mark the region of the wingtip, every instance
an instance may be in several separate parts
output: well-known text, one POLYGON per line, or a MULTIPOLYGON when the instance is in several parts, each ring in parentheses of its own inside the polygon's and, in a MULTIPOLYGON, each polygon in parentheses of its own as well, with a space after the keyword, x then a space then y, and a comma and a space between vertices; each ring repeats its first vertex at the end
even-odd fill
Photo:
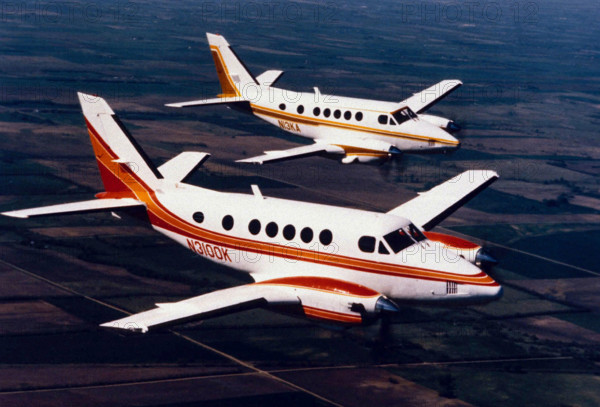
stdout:
POLYGON ((9 217, 16 218, 25 219, 30 217, 27 215, 20 214, 20 211, 7 211, 9 212, 4 212, 0 213, 0 215, 9 217))

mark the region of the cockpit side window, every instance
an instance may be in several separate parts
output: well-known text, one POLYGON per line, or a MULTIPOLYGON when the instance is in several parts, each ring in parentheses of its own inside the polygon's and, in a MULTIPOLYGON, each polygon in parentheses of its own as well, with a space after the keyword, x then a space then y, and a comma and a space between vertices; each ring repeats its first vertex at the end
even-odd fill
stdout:
POLYGON ((412 238, 402 229, 398 229, 398 230, 390 233, 384 236, 385 240, 393 251, 397 253, 412 245, 414 242, 412 238))
POLYGON ((426 238, 423 234, 415 225, 411 223, 408 228, 409 233, 413 239, 419 242, 426 239, 426 238))
POLYGON ((389 252, 388 250, 383 243, 383 241, 379 241, 378 248, 378 253, 381 254, 389 254, 389 252))
POLYGON ((398 110, 392 113, 393 118, 394 117, 398 124, 400 124, 410 119, 415 119, 418 117, 417 116, 410 108, 406 107, 398 110))

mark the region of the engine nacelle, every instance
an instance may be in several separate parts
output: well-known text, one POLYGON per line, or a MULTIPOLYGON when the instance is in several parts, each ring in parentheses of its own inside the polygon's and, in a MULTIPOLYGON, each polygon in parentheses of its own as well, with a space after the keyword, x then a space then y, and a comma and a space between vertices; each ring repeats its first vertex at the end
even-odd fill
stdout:
POLYGON ((496 264, 497 260, 490 255, 479 245, 464 239, 449 235, 433 232, 424 232, 425 236, 431 241, 441 246, 440 249, 445 251, 445 255, 450 256, 459 256, 478 266, 496 264))
POLYGON ((300 300, 303 316, 324 322, 348 325, 359 325, 372 322, 378 318, 382 312, 397 312, 398 308, 393 302, 380 293, 367 287, 356 284, 324 277, 291 277, 272 280, 260 284, 277 285, 283 290, 291 290, 291 294, 300 300))
POLYGON ((445 130, 452 132, 458 132, 461 128, 457 123, 449 119, 437 116, 425 114, 419 114, 419 118, 445 130))
POLYGON ((390 155, 389 154, 365 155, 352 154, 348 154, 340 161, 344 164, 360 163, 365 164, 378 164, 389 159, 390 155))

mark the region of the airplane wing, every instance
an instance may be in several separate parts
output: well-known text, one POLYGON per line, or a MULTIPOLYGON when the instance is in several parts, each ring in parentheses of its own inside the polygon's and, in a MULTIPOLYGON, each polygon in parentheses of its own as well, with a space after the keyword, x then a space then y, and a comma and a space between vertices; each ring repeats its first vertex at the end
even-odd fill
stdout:
POLYGON ((310 276, 291 276, 286 273, 285 277, 277 274, 257 275, 257 282, 213 292, 177 302, 162 304, 156 304, 157 308, 120 319, 102 324, 103 327, 127 330, 144 333, 152 329, 199 319, 204 319, 263 306, 283 306, 289 311, 295 308, 309 318, 339 322, 346 324, 360 324, 370 317, 377 316, 382 312, 398 312, 398 306, 375 290, 355 283, 326 277, 310 276))
POLYGON ((336 154, 346 154, 343 148, 337 146, 324 143, 314 143, 316 144, 306 145, 285 150, 269 151, 265 151, 264 155, 249 158, 235 161, 239 162, 261 164, 269 162, 275 162, 288 160, 315 155, 323 153, 336 154))
POLYGON ((417 197, 391 210, 387 213, 408 218, 416 225, 427 231, 433 228, 482 191, 499 178, 496 172, 488 170, 471 170, 462 173, 455 177, 435 187, 428 191, 420 193, 417 197))
POLYGON ((198 106, 204 106, 222 104, 248 104, 249 102, 241 97, 237 96, 232 97, 226 97, 205 99, 183 102, 167 104, 164 106, 178 108, 198 106))
POLYGON ((425 111, 448 95, 453 91, 462 85, 462 81, 455 79, 451 80, 444 80, 420 92, 415 94, 401 103, 409 106, 411 110, 417 113, 421 113, 425 111))
POLYGON ((109 198, 104 199, 97 199, 86 201, 55 205, 5 212, 1 213, 1 215, 20 218, 26 218, 64 214, 85 213, 103 211, 130 207, 145 206, 143 202, 130 198, 115 199, 109 198))
POLYGON ((146 333, 150 328, 156 328, 197 319, 203 319, 232 313, 269 304, 300 304, 300 300, 291 291, 281 289, 275 286, 256 284, 248 284, 217 291, 184 300, 178 302, 158 304, 156 308, 117 320, 101 324, 104 327, 129 330, 136 332, 146 333))

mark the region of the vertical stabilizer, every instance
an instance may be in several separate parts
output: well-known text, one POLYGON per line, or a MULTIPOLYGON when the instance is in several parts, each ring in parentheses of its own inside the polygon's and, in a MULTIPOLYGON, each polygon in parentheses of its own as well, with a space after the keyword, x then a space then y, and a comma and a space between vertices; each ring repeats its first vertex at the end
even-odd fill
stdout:
POLYGON ((78 92, 79 99, 104 186, 108 196, 133 197, 139 191, 157 188, 158 180, 163 177, 141 148, 132 137, 105 100, 99 97, 78 92))
POLYGON ((258 85, 257 81, 244 64, 237 56, 227 41, 222 35, 207 33, 207 37, 221 86, 222 92, 219 97, 239 97, 244 95, 244 87, 250 85, 258 85))

